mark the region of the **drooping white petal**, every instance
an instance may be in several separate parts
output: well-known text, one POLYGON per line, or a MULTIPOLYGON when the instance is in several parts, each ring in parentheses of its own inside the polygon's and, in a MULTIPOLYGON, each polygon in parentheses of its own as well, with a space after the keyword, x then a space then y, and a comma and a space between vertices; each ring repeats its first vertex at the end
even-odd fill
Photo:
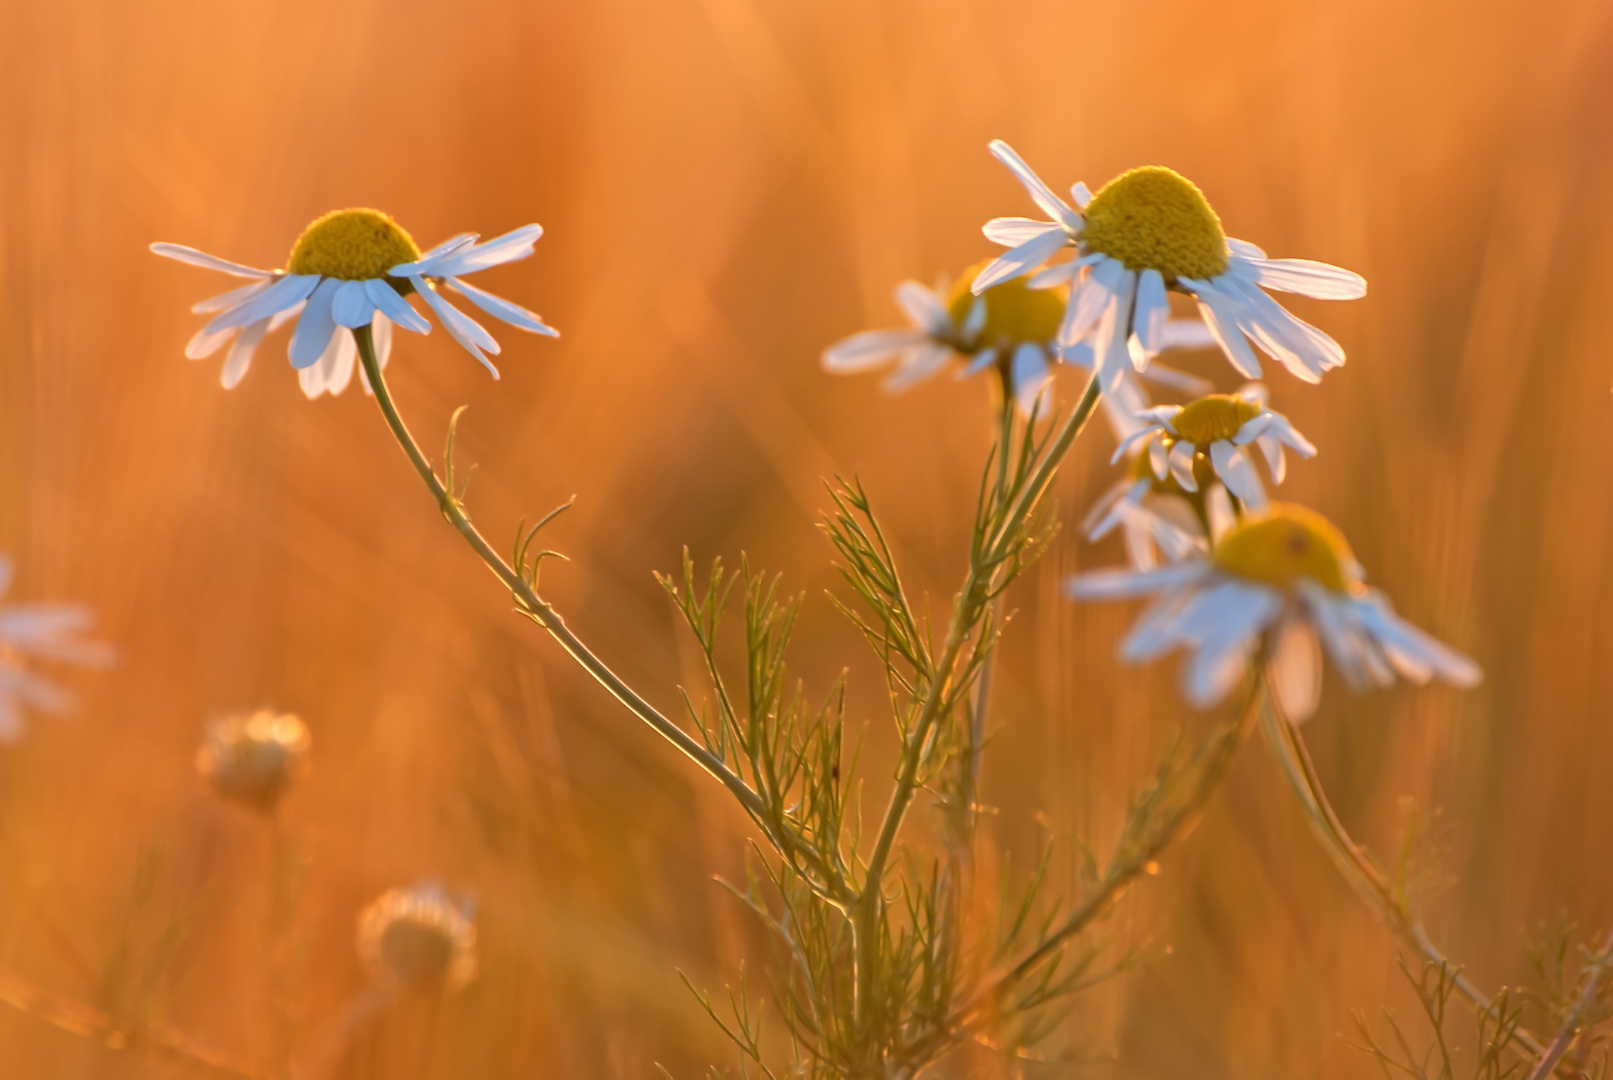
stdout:
POLYGON ((1112 305, 1115 294, 1128 274, 1122 262, 1105 257, 1091 264, 1090 273, 1073 289, 1067 304, 1065 318, 1060 330, 1059 341, 1063 346, 1069 347, 1085 339, 1096 323, 1112 305))
POLYGON ((445 282, 481 309, 505 322, 518 328, 550 337, 559 337, 559 332, 543 322, 539 316, 527 309, 454 277, 447 277, 445 282))
POLYGON ((954 354, 948 347, 927 340, 904 350, 895 370, 883 385, 888 392, 900 392, 938 372, 946 365, 954 354))
POLYGON ((1162 349, 1178 349, 1185 350, 1215 347, 1217 342, 1214 334, 1204 322, 1196 319, 1169 319, 1164 325, 1161 334, 1162 349))
POLYGON ((1247 273, 1250 279, 1264 287, 1320 299, 1351 300, 1363 297, 1367 290, 1365 279, 1358 274, 1336 266, 1310 260, 1247 258, 1235 254, 1231 260, 1234 266, 1247 273))
POLYGON ((1193 468, 1195 449, 1191 444, 1179 440, 1171 446, 1168 453, 1168 462, 1171 474, 1179 486, 1189 492, 1196 492, 1198 487, 1193 468))
POLYGON ((1081 181, 1076 181, 1071 188, 1072 200, 1077 208, 1084 211, 1091 201, 1092 195, 1086 184, 1081 181))
POLYGON ((295 328, 288 349, 288 353, 292 366, 299 370, 310 368, 319 361, 335 333, 337 326, 330 313, 334 295, 342 283, 328 278, 321 281, 308 298, 307 305, 295 328))
POLYGON ((331 316, 337 325, 351 329, 369 325, 377 307, 370 298, 364 281, 346 280, 341 283, 332 295, 331 316))
POLYGON ((1241 256, 1248 259, 1262 259, 1266 257, 1265 252, 1257 246, 1249 242, 1229 237, 1226 242, 1229 252, 1234 255, 1241 256))
POLYGON ((1089 510, 1081 525, 1082 532, 1090 541, 1100 540, 1116 527, 1122 518, 1114 512, 1119 503, 1139 501, 1151 486, 1145 478, 1134 481, 1122 479, 1110 487, 1094 504, 1089 510))
POLYGON ((1096 374, 1104 391, 1109 393, 1133 370, 1128 345, 1132 330, 1131 315, 1138 274, 1123 268, 1107 308, 1098 323, 1094 336, 1093 345, 1096 362, 1096 374))
POLYGON ((1038 268, 1069 242, 1063 232, 1056 229, 1051 229, 1043 234, 1019 245, 998 258, 981 271, 972 284, 971 289, 977 296, 994 285, 1022 276, 1038 268))
POLYGON ((1363 623, 1382 647, 1397 670, 1405 677, 1422 684, 1434 676, 1461 689, 1476 686, 1482 679, 1482 670, 1472 660, 1398 617, 1382 594, 1374 590, 1364 597, 1353 600, 1353 607, 1363 623))
POLYGON ((1321 653, 1315 629, 1301 618, 1288 618, 1279 625, 1267 669, 1271 688, 1283 713, 1292 723, 1302 723, 1313 715, 1320 700, 1322 681, 1321 653))
POLYGON ((989 347, 979 351, 968 363, 958 370, 956 377, 960 379, 975 375, 991 367, 996 363, 998 356, 998 350, 994 347, 989 347))
POLYGON ((272 277, 272 272, 229 261, 186 246, 164 242, 158 242, 150 244, 150 250, 155 253, 190 265, 222 272, 233 276, 262 279, 272 277))
POLYGON ((1011 376, 1016 404, 1021 412, 1028 416, 1032 411, 1038 398, 1047 388, 1051 380, 1051 374, 1044 349, 1039 344, 1021 343, 1014 351, 1011 364, 1011 376))
POLYGON ((1304 458, 1315 458, 1318 448, 1292 426, 1291 422, 1279 414, 1275 416, 1269 434, 1294 450, 1304 458))
POLYGON ((1219 543, 1236 524, 1238 520, 1225 487, 1219 484, 1212 484, 1205 493, 1204 505, 1212 543, 1219 543))
POLYGON ((215 330, 204 328, 196 333, 187 343, 184 352, 187 358, 195 360, 206 358, 215 352, 238 331, 236 326, 230 326, 215 330))
POLYGON ((972 346, 984 328, 989 313, 987 303, 983 296, 976 296, 970 305, 968 313, 960 329, 961 338, 972 346))
POLYGON ((1078 263, 1073 261, 1049 265, 1038 271, 1027 279, 1027 286, 1033 289, 1046 289, 1068 284, 1074 280, 1082 268, 1078 263))
POLYGON ((949 335, 953 328, 953 320, 941 295, 910 279, 899 284, 895 291, 895 299, 913 327, 924 331, 932 337, 943 338, 949 335))
POLYGON ((333 396, 342 394, 351 381, 356 364, 357 350, 355 338, 351 331, 343 331, 339 330, 335 336, 336 355, 326 378, 325 390, 333 396))
POLYGON ((1272 425, 1275 419, 1275 414, 1268 411, 1263 411, 1242 424, 1230 441, 1237 446, 1244 446, 1254 441, 1272 425))
POLYGON ((1247 503, 1261 506, 1265 501, 1263 489, 1251 463, 1241 449, 1234 447, 1228 440, 1216 440, 1209 445, 1210 457, 1217 474, 1232 494, 1247 503))
POLYGON ((1237 274, 1225 274, 1215 283, 1218 290, 1236 295, 1246 315, 1238 320, 1240 328, 1258 345, 1305 382, 1318 382, 1323 373, 1344 363, 1345 353, 1336 341, 1322 331, 1290 314, 1255 284, 1242 279, 1237 274))
POLYGON ((1192 291, 1198 300, 1201 316, 1227 358, 1236 370, 1248 378, 1260 378, 1261 366, 1239 328, 1237 319, 1240 307, 1235 300, 1224 296, 1205 283, 1194 282, 1192 291))
MULTIPOLYGON (((388 362, 392 345, 394 322, 384 314, 378 313, 372 324, 372 342, 378 367, 384 370, 388 362)), ((362 365, 359 372, 363 374, 362 365)))
POLYGON ((483 243, 474 243, 431 258, 421 260, 408 269, 394 267, 388 272, 394 276, 459 277, 498 265, 523 259, 533 254, 535 241, 542 235, 542 228, 536 224, 529 224, 483 243))
POLYGON ((418 276, 412 276, 411 280, 417 291, 437 315, 450 335, 486 367, 496 380, 499 376, 497 370, 484 354, 483 350, 498 355, 499 345, 484 328, 460 311, 432 289, 418 276))
POLYGON ((269 287, 272 281, 266 278, 247 285, 193 304, 190 310, 196 314, 209 314, 227 309, 250 299, 269 287))
POLYGON ((411 331, 422 334, 429 334, 432 325, 418 312, 387 282, 373 279, 364 282, 365 290, 371 303, 391 321, 411 331))
POLYGON ((288 274, 282 276, 266 289, 252 298, 221 313, 206 325, 209 331, 231 326, 241 326, 273 316, 303 303, 314 291, 321 279, 318 275, 298 275, 288 274))
POLYGON ((1209 381, 1157 362, 1149 363, 1146 372, 1140 373, 1140 377, 1152 383, 1169 388, 1193 397, 1203 396, 1212 392, 1215 386, 1209 381))
POLYGON ((1280 485, 1284 482, 1286 474, 1286 460, 1282 445, 1277 439, 1269 434, 1264 434, 1257 439, 1257 443, 1266 459, 1274 483, 1280 485))
POLYGON ((1139 272, 1133 325, 1135 334, 1145 354, 1144 362, 1137 369, 1142 370, 1147 367, 1147 361, 1164 348, 1163 337, 1164 329, 1169 317, 1169 303, 1162 275, 1156 269, 1148 268, 1139 272))
POLYGON ((1085 226, 1082 217, 1056 196, 1007 143, 1001 140, 993 140, 989 145, 990 152, 1012 172, 1025 188, 1035 203, 1055 221, 1071 232, 1078 232, 1085 226))
POLYGON ((265 319, 244 327, 227 355, 221 372, 220 381, 222 387, 227 390, 232 389, 241 381, 247 371, 256 348, 270 329, 271 320, 265 319))
POLYGON ((825 370, 836 373, 854 373, 885 365, 901 351, 927 342, 929 338, 923 331, 909 329, 905 330, 879 330, 859 332, 830 347, 822 355, 821 362, 825 370))

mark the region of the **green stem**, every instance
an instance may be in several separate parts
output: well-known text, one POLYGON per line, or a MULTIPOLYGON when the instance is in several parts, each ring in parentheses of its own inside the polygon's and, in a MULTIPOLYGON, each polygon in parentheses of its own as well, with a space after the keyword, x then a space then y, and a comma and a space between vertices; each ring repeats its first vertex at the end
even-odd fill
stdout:
POLYGON ((765 808, 760 797, 724 762, 645 701, 575 636, 552 606, 542 599, 527 581, 501 558, 470 522, 457 501, 437 476, 398 412, 376 358, 369 326, 353 330, 364 372, 393 435, 449 521, 494 574, 514 594, 526 614, 551 635, 573 659, 634 714, 726 787, 755 819, 762 822, 765 808))
MULTIPOLYGON (((1307 813, 1307 820, 1344 877, 1364 900, 1382 917, 1389 927, 1430 962, 1450 972, 1457 990, 1480 1012, 1487 1015, 1494 1007, 1492 999, 1484 994, 1433 944, 1391 881, 1358 844, 1348 834, 1327 797, 1304 742, 1294 724, 1281 714, 1278 703, 1268 699, 1262 710, 1262 729, 1285 775, 1307 813)), ((1541 1058, 1546 1049, 1534 1035, 1519 1027, 1512 1038, 1533 1057, 1541 1058)))

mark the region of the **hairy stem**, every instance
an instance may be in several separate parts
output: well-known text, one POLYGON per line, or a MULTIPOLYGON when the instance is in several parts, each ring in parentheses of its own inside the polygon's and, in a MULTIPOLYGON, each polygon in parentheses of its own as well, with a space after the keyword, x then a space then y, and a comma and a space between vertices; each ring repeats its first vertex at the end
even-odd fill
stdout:
MULTIPOLYGON (((1367 853, 1351 839, 1327 797, 1304 742, 1295 726, 1281 713, 1277 703, 1268 699, 1262 711, 1262 728, 1284 774, 1299 797, 1311 826, 1343 875, 1365 901, 1384 919, 1391 929, 1429 961, 1450 971, 1457 990, 1482 1014, 1490 1014, 1494 1001, 1482 992, 1434 946, 1404 898, 1367 853)), ((1534 1058, 1542 1058, 1547 1050, 1535 1036, 1520 1027, 1513 1033, 1513 1040, 1534 1058)))
POLYGON ((721 760, 643 699, 576 637, 560 616, 487 542, 469 520, 455 497, 437 477, 430 463, 410 433, 394 403, 377 360, 369 326, 353 330, 362 366, 379 406, 395 438, 448 520, 500 581, 513 593, 524 612, 549 633, 578 664, 641 720, 720 782, 759 823, 764 820, 765 808, 758 794, 721 760))

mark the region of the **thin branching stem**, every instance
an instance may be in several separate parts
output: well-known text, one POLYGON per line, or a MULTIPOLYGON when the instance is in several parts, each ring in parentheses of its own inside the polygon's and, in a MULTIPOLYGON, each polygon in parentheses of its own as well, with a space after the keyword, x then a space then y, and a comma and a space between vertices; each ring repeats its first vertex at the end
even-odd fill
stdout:
POLYGON ((1557 1035, 1541 1056, 1527 1080, 1547 1080, 1559 1062, 1581 1032, 1581 1028, 1594 1005, 1600 983, 1613 957, 1613 931, 1610 931, 1599 950, 1588 960, 1584 977, 1584 986, 1574 1008, 1564 1020, 1557 1035))
MULTIPOLYGON (((1299 797, 1312 827, 1348 882, 1396 933, 1430 962, 1451 970, 1455 987, 1481 1015, 1490 1015, 1495 1007, 1494 1000, 1483 993, 1432 943, 1410 906, 1375 862, 1348 834, 1327 797, 1304 742, 1296 727, 1281 713, 1279 704, 1268 698, 1262 711, 1262 728, 1284 774, 1299 797)), ((1547 1050, 1537 1037, 1520 1027, 1512 1033, 1512 1039, 1532 1057, 1543 1058, 1547 1050)))
POLYGON ((571 657, 635 715, 722 784, 757 821, 766 813, 761 798, 726 764, 652 706, 620 678, 572 632, 555 609, 538 595, 534 588, 491 547, 466 516, 457 497, 440 481, 396 408, 377 360, 369 326, 353 330, 362 366, 380 408, 394 436, 447 519, 494 574, 513 593, 524 612, 553 637, 571 657))

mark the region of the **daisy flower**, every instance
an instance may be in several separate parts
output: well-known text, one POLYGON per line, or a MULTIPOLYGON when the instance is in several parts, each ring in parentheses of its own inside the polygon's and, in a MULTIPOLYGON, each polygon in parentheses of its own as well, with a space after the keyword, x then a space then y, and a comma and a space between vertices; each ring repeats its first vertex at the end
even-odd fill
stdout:
POLYGON ((1345 352, 1331 337, 1287 312, 1265 291, 1269 289, 1325 299, 1354 299, 1365 295, 1365 280, 1352 272, 1323 263, 1296 259, 1269 259, 1254 245, 1225 236, 1219 219, 1197 187, 1167 167, 1151 166, 1129 170, 1092 195, 1081 182, 1071 187, 1074 208, 1055 195, 1007 144, 997 139, 989 146, 1052 219, 998 218, 985 224, 985 236, 1012 249, 988 266, 973 283, 976 293, 1032 272, 1065 247, 1075 248, 1075 260, 1045 269, 1031 284, 1071 283, 1072 290, 1060 339, 1066 346, 1090 337, 1106 393, 1130 366, 1142 371, 1162 348, 1170 289, 1192 296, 1227 358, 1240 373, 1253 380, 1262 374, 1250 341, 1306 382, 1318 382, 1325 371, 1344 364, 1345 352))
MULTIPOLYGON (((31 669, 31 661, 40 660, 106 667, 113 659, 110 647, 80 637, 94 619, 87 607, 62 603, 39 603, 35 604, 0 605, 0 742, 13 742, 24 733, 22 710, 24 705, 48 712, 62 712, 72 702, 68 693, 31 669)), ((13 566, 9 558, 0 555, 0 596, 10 584, 13 566)))
POLYGON ((445 299, 439 291, 446 285, 489 314, 518 328, 552 337, 559 335, 535 314, 463 281, 464 275, 530 256, 542 229, 533 223, 482 244, 476 234, 461 234, 422 255, 411 236, 388 215, 373 209, 349 209, 330 212, 310 224, 294 244, 285 270, 264 270, 232 262, 177 244, 153 243, 150 250, 175 260, 251 280, 250 284, 196 304, 193 311, 214 316, 187 344, 186 355, 194 360, 210 356, 229 343, 220 383, 228 390, 241 381, 263 336, 287 322, 297 322, 289 343, 289 358, 307 397, 341 393, 352 379, 356 357, 355 329, 370 326, 379 364, 386 365, 394 324, 424 335, 432 326, 405 298, 418 293, 454 339, 499 377, 486 353, 498 354, 501 348, 488 331, 445 299))
POLYGON ((1075 576, 1066 584, 1067 595, 1081 600, 1110 600, 1152 595, 1158 597, 1122 643, 1121 658, 1131 663, 1147 662, 1179 647, 1189 653, 1183 672, 1183 694, 1197 707, 1213 706, 1231 691, 1257 656, 1265 660, 1272 690, 1286 715, 1296 723, 1310 717, 1318 703, 1321 683, 1320 643, 1352 690, 1391 685, 1396 673, 1419 685, 1436 678, 1458 687, 1472 687, 1482 679, 1476 663, 1399 618, 1382 592, 1365 586, 1361 569, 1340 532, 1320 515, 1299 506, 1275 504, 1233 525, 1206 554, 1193 555, 1179 563, 1150 570, 1106 570, 1075 576))
POLYGON ((1198 462, 1205 460, 1230 493, 1254 508, 1265 504, 1265 493, 1246 447, 1257 445, 1265 458, 1275 484, 1281 484, 1286 474, 1285 446, 1306 458, 1314 457, 1317 449, 1283 416, 1266 407, 1265 388, 1250 383, 1235 394, 1210 394, 1184 405, 1157 406, 1138 414, 1144 426, 1119 445, 1110 463, 1116 463, 1134 446, 1147 439, 1146 452, 1138 456, 1149 475, 1162 480, 1169 474, 1185 491, 1198 490, 1198 462))
POLYGON ((281 798, 308 770, 311 736, 303 721, 298 716, 262 709, 250 714, 228 716, 210 724, 195 760, 198 773, 217 795, 266 813, 272 812, 281 798))
POLYGON ((406 888, 388 890, 363 910, 358 920, 357 951, 376 979, 386 985, 454 991, 474 980, 478 968, 473 900, 454 900, 438 882, 422 882, 406 888))
MULTIPOLYGON (((896 287, 896 301, 909 319, 910 328, 867 331, 852 335, 826 350, 821 360, 826 370, 836 373, 854 373, 895 364, 884 385, 895 393, 935 374, 954 361, 963 362, 956 375, 963 378, 994 368, 1006 375, 1020 409, 1027 414, 1052 377, 1052 363, 1061 361, 1090 369, 1093 365, 1091 350, 1079 344, 1068 349, 1058 346, 1058 333, 1065 309, 1067 290, 1062 286, 1034 288, 1019 280, 1007 281, 976 296, 967 284, 986 263, 980 263, 951 286, 944 277, 933 290, 911 280, 896 287)), ((1103 404, 1119 439, 1139 428, 1134 415, 1147 407, 1148 398, 1133 377, 1121 380, 1103 404)), ((1203 347, 1214 342, 1202 324, 1175 320, 1166 328, 1173 348, 1203 347)), ((1158 364, 1147 374, 1154 382, 1191 392, 1205 392, 1208 383, 1158 364)))
POLYGON ((1161 555, 1172 563, 1207 550, 1207 537, 1220 530, 1211 526, 1211 520, 1230 521, 1233 510, 1206 457, 1196 457, 1192 465, 1195 482, 1192 491, 1181 486, 1169 469, 1162 477, 1155 474, 1148 454, 1149 444, 1159 436, 1151 432, 1148 439, 1132 446, 1132 459, 1125 475, 1093 504, 1081 526, 1088 541, 1098 542, 1120 527, 1132 567, 1144 570, 1157 567, 1161 555))

